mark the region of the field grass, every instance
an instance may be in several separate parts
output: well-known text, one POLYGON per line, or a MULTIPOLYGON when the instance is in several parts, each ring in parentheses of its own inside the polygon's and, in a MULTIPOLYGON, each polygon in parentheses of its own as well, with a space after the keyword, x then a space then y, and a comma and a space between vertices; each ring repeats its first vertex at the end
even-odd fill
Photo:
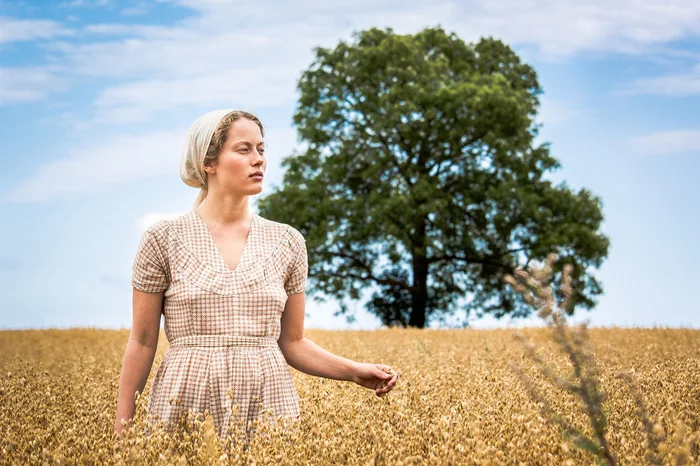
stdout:
MULTIPOLYGON (((331 352, 359 361, 389 364, 401 374, 396 388, 383 398, 376 397, 372 391, 350 383, 312 377, 291 368, 301 403, 302 419, 296 430, 276 431, 255 439, 246 451, 235 445, 227 450, 201 424, 183 441, 139 434, 135 427, 129 438, 117 443, 113 433, 120 366, 130 331, 90 329, 0 331, 0 464, 60 464, 142 463, 209 464, 213 462, 256 464, 558 464, 596 464, 593 456, 566 443, 555 426, 544 419, 508 363, 512 360, 522 367, 559 412, 586 433, 591 430, 577 400, 542 377, 513 335, 517 330, 425 330, 393 328, 375 331, 337 331, 307 330, 305 336, 331 352)), ((700 329, 663 329, 589 328, 589 334, 601 372, 601 387, 607 394, 604 407, 608 415, 608 440, 621 464, 644 464, 646 437, 628 386, 614 375, 621 370, 633 370, 651 418, 662 427, 665 451, 685 448, 688 463, 700 465, 700 329)), ((538 348, 539 355, 564 375, 571 372, 571 365, 551 340, 549 328, 517 329, 538 348)), ((153 376, 168 346, 163 334, 142 402, 147 398, 153 376)))

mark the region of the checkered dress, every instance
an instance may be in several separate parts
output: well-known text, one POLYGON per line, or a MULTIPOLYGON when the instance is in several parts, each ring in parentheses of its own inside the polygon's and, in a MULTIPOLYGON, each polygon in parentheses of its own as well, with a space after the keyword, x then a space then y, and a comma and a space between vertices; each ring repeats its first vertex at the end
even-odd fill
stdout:
POLYGON ((253 214, 248 237, 238 266, 232 271, 222 257, 205 223, 194 209, 176 219, 159 221, 149 227, 142 235, 132 267, 132 286, 142 291, 153 293, 165 290, 163 309, 165 334, 170 344, 152 382, 148 411, 152 419, 161 419, 171 431, 175 421, 191 409, 198 413, 211 412, 219 436, 224 437, 231 419, 245 425, 247 435, 256 429, 250 421, 261 419, 262 409, 276 417, 299 418, 299 400, 287 363, 277 343, 280 333, 280 320, 288 295, 305 291, 308 269, 305 239, 296 228, 253 214), (233 399, 226 395, 230 388, 233 399))

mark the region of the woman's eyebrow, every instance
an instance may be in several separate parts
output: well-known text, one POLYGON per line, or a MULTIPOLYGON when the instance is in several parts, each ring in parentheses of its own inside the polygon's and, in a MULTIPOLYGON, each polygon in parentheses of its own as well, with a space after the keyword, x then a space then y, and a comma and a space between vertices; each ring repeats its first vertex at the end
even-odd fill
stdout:
MULTIPOLYGON (((244 144, 247 146, 251 147, 252 145, 250 142, 246 141, 238 141, 233 144, 235 145, 240 144, 244 144)), ((256 145, 263 145, 265 144, 263 140, 256 145)))

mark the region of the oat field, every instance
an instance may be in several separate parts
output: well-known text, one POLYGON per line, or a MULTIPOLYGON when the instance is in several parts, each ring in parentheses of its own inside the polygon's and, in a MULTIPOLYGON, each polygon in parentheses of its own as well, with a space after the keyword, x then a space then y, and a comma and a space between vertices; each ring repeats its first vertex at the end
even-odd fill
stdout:
MULTIPOLYGON (((389 364, 401 374, 396 388, 383 398, 353 383, 318 378, 290 369, 300 397, 302 419, 296 429, 272 430, 258 437, 245 450, 236 442, 221 444, 205 423, 195 422, 183 436, 145 435, 139 428, 153 376, 168 346, 163 336, 129 436, 119 441, 113 433, 120 366, 130 331, 91 329, 0 331, 0 464, 360 464, 364 465, 455 464, 576 464, 596 464, 593 456, 566 443, 555 426, 545 420, 507 363, 511 360, 522 366, 561 414, 585 431, 587 420, 577 401, 542 377, 512 335, 517 331, 535 344, 540 355, 564 375, 572 368, 552 341, 546 328, 482 330, 470 329, 448 330, 386 329, 374 331, 337 331, 307 330, 305 336, 327 350, 358 361, 389 364)), ((590 328, 589 333, 601 371, 609 426, 608 441, 621 464, 645 464, 645 433, 628 386, 613 375, 620 370, 633 370, 661 443, 665 463, 700 464, 700 330, 657 328, 652 329, 590 328)))

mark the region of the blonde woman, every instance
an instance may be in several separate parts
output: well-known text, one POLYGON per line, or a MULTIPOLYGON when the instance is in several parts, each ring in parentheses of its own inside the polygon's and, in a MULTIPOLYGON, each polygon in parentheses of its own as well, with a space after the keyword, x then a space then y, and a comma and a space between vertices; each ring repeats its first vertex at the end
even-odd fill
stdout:
POLYGON ((292 226, 264 218, 249 210, 249 197, 261 193, 267 164, 264 146, 264 127, 254 114, 236 110, 220 110, 207 113, 195 121, 190 129, 181 159, 180 176, 187 185, 201 189, 192 210, 176 219, 157 221, 143 233, 134 259, 132 273, 133 299, 133 324, 123 360, 116 413, 115 432, 121 435, 135 412, 135 392, 142 392, 151 369, 157 346, 161 314, 169 347, 152 383, 148 411, 170 426, 189 410, 212 415, 218 435, 224 437, 227 433, 229 419, 237 419, 246 426, 246 436, 256 430, 252 421, 260 418, 261 410, 272 411, 276 417, 299 419, 299 401, 288 366, 315 376, 354 382, 382 396, 395 386, 399 375, 387 365, 356 362, 325 351, 304 336, 305 290, 308 272, 307 251, 304 237, 292 226))

